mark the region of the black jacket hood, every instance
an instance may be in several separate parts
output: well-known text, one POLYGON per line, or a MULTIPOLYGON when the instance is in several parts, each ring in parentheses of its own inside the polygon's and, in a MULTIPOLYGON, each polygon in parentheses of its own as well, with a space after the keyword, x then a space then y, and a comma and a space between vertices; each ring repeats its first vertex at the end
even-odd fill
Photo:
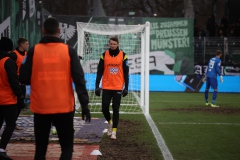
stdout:
POLYGON ((0 59, 7 57, 10 57, 11 59, 11 54, 5 51, 0 51, 0 59))

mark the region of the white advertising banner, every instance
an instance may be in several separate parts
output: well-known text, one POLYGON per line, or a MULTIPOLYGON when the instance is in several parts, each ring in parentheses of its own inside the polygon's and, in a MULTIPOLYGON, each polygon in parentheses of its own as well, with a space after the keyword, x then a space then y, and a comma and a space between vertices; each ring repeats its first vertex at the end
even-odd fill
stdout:
MULTIPOLYGON (((168 55, 163 51, 153 51, 155 52, 150 52, 149 59, 149 65, 150 71, 152 70, 164 72, 162 73, 166 74, 174 74, 174 71, 167 67, 167 65, 173 65, 175 62, 173 58, 168 55)), ((140 73, 141 71, 141 67, 143 67, 141 64, 141 54, 137 54, 133 55, 128 55, 129 73, 131 74, 140 73)), ((99 61, 100 60, 89 60, 84 62, 83 61, 82 65, 85 73, 95 73, 97 72, 97 68, 99 61)))

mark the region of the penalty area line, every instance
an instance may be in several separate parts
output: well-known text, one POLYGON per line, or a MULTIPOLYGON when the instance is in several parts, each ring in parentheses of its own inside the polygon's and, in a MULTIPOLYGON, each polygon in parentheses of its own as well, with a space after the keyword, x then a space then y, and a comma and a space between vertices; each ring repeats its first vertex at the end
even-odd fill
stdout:
POLYGON ((149 114, 144 114, 148 123, 151 128, 157 142, 158 146, 160 149, 162 153, 165 160, 173 160, 173 157, 165 143, 165 142, 162 136, 159 131, 154 122, 149 114))

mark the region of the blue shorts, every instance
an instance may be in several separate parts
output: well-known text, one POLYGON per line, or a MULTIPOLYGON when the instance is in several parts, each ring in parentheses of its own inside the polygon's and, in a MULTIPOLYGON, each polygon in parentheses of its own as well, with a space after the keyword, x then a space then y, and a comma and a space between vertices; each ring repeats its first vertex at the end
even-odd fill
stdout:
POLYGON ((216 89, 218 88, 218 85, 217 78, 207 77, 206 82, 206 89, 209 89, 211 85, 211 88, 216 89))

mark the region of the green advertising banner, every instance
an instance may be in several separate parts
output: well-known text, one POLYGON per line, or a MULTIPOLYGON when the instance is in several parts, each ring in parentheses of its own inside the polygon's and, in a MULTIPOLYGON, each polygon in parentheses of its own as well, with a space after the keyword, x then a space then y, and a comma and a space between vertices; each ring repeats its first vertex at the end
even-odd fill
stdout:
POLYGON ((149 21, 151 25, 150 30, 150 74, 172 74, 189 75, 193 74, 194 70, 194 65, 193 30, 193 19, 177 18, 142 18, 144 24, 147 21, 149 21), (155 62, 157 63, 151 63, 151 60, 155 62), (155 70, 151 70, 152 67, 155 70))
POLYGON ((38 43, 42 36, 41 33, 42 28, 41 9, 36 0, 0 0, 0 36, 3 37, 8 37, 12 39, 14 43, 14 47, 18 46, 17 45, 17 40, 21 37, 28 39, 30 46, 30 47, 38 43))

